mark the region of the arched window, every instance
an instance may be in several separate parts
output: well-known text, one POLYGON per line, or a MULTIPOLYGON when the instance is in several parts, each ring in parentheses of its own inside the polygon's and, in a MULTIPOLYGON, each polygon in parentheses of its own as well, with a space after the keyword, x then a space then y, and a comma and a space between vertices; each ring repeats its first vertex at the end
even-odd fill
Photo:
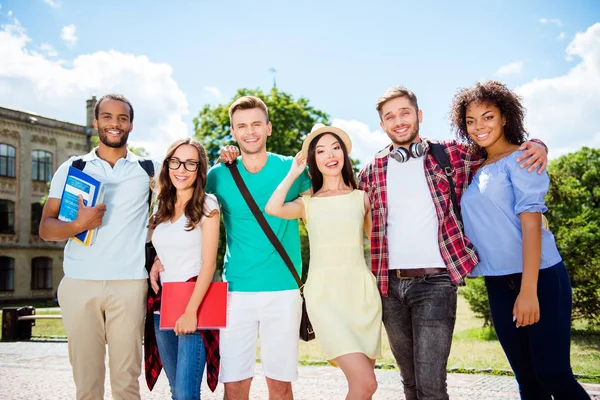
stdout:
POLYGON ((45 151, 40 150, 36 150, 32 152, 32 180, 37 181, 50 181, 52 176, 52 153, 45 151))
POLYGON ((8 200, 0 199, 0 233, 14 234, 14 202, 8 200))
POLYGON ((0 176, 15 177, 15 147, 4 143, 0 143, 0 176))
POLYGON ((37 257, 32 259, 31 289, 35 290, 48 289, 52 289, 52 259, 47 257, 37 257))
POLYGON ((0 291, 14 291, 14 258, 2 256, 0 256, 0 291))
POLYGON ((32 203, 31 206, 31 234, 36 235, 38 235, 39 231, 39 227, 41 220, 41 218, 43 207, 40 203, 32 203))

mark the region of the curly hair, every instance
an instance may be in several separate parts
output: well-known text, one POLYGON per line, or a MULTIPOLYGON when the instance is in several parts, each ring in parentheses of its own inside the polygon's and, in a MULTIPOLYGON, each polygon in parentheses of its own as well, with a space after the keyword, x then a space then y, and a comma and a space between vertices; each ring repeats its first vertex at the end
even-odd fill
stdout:
POLYGON ((157 178, 159 191, 158 196, 158 209, 150 218, 149 228, 154 229, 160 224, 169 220, 175 215, 175 205, 177 197, 176 190, 170 179, 168 166, 169 160, 180 146, 185 145, 190 145, 196 148, 198 152, 199 161, 197 172, 196 180, 194 184, 194 191, 191 198, 185 206, 184 213, 188 220, 185 229, 189 231, 193 230, 201 220, 202 216, 212 216, 217 210, 207 213, 205 206, 205 189, 207 178, 207 173, 208 165, 207 154, 201 143, 192 138, 186 138, 175 141, 169 148, 164 160, 159 174, 157 178))
POLYGON ((466 109, 472 103, 476 104, 487 103, 498 107, 502 115, 506 121, 504 128, 504 135, 510 143, 519 145, 526 141, 528 134, 524 126, 525 109, 522 104, 519 96, 500 82, 492 80, 481 82, 477 82, 472 88, 463 88, 458 90, 453 99, 450 112, 450 120, 452 128, 459 140, 466 143, 472 153, 486 156, 486 151, 475 143, 468 133, 466 122, 466 109))

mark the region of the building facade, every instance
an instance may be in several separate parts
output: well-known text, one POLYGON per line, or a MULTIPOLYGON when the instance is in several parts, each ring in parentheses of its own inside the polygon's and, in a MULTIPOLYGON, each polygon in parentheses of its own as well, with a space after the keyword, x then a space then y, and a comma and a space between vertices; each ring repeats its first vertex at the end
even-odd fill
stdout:
POLYGON ((45 300, 53 298, 63 275, 62 267, 64 242, 45 242, 39 237, 38 232, 42 209, 42 204, 48 193, 50 180, 57 168, 71 156, 85 154, 91 150, 91 135, 97 134, 93 128, 95 97, 86 101, 86 126, 56 120, 25 112, 0 107, 0 303, 34 299, 45 300))

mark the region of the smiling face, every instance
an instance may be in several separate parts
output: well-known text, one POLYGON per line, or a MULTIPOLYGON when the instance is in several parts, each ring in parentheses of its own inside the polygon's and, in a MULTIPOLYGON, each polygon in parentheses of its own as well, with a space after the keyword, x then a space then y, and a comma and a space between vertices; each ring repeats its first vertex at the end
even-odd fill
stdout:
POLYGON ((324 176, 336 176, 341 174, 344 166, 344 153, 338 138, 337 138, 331 134, 324 134, 318 141, 315 147, 315 159, 317 167, 324 176))
POLYGON ((197 175, 197 170, 199 163, 199 156, 198 151, 194 146, 187 144, 183 144, 177 148, 173 154, 169 159, 168 165, 169 171, 169 177, 174 187, 178 190, 183 190, 192 189, 195 187, 197 175), (175 169, 172 168, 177 164, 176 160, 182 163, 175 169), (194 171, 189 171, 190 169, 194 171))
POLYGON ((272 126, 270 122, 267 122, 267 116, 263 110, 259 108, 252 108, 250 109, 240 109, 236 110, 231 117, 231 131, 233 139, 237 142, 242 153, 249 154, 257 154, 262 152, 266 152, 266 145, 267 137, 271 135, 272 126))
POLYGON ((419 123, 422 122, 422 110, 417 111, 408 98, 404 96, 389 100, 383 104, 380 111, 381 117, 380 125, 384 131, 392 141, 395 149, 401 146, 407 146, 420 140, 419 135, 419 123))
POLYGON ((484 103, 471 103, 466 108, 465 121, 468 134, 477 145, 487 149, 497 144, 509 143, 504 133, 504 125, 507 123, 499 108, 492 104, 483 102, 484 103))
POLYGON ((130 119, 130 110, 128 105, 122 101, 110 99, 105 99, 98 105, 98 117, 94 122, 94 126, 98 132, 101 144, 113 148, 122 148, 126 146, 129 134, 133 128, 133 124, 130 119))

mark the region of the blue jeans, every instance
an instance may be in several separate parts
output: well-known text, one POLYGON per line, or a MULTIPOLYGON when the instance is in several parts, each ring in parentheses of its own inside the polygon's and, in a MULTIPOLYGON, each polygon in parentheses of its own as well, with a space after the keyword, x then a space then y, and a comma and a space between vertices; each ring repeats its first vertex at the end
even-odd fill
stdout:
POLYGON ((572 400, 589 399, 589 397, 573 376, 570 364, 570 345, 572 298, 571 284, 565 265, 561 262, 552 267, 540 270, 538 280, 538 298, 540 309, 540 320, 536 324, 518 328, 513 320, 513 307, 520 290, 522 273, 503 276, 486 276, 485 281, 488 292, 492 317, 498 338, 513 370, 518 383, 521 399, 549 400, 553 398, 557 400, 567 399, 572 400))
POLYGON ((400 279, 392 272, 390 276, 388 297, 382 297, 383 321, 393 354, 401 373, 406 400, 448 400, 446 380, 447 376, 446 368, 451 346, 452 336, 456 318, 457 287, 451 282, 447 272, 416 278, 400 279))
POLYGON ((159 330, 160 315, 154 313, 154 321, 155 333, 160 357, 169 382, 172 398, 174 400, 199 400, 201 395, 201 384, 206 361, 206 350, 203 340, 198 331, 192 334, 176 335, 173 330, 159 330))

